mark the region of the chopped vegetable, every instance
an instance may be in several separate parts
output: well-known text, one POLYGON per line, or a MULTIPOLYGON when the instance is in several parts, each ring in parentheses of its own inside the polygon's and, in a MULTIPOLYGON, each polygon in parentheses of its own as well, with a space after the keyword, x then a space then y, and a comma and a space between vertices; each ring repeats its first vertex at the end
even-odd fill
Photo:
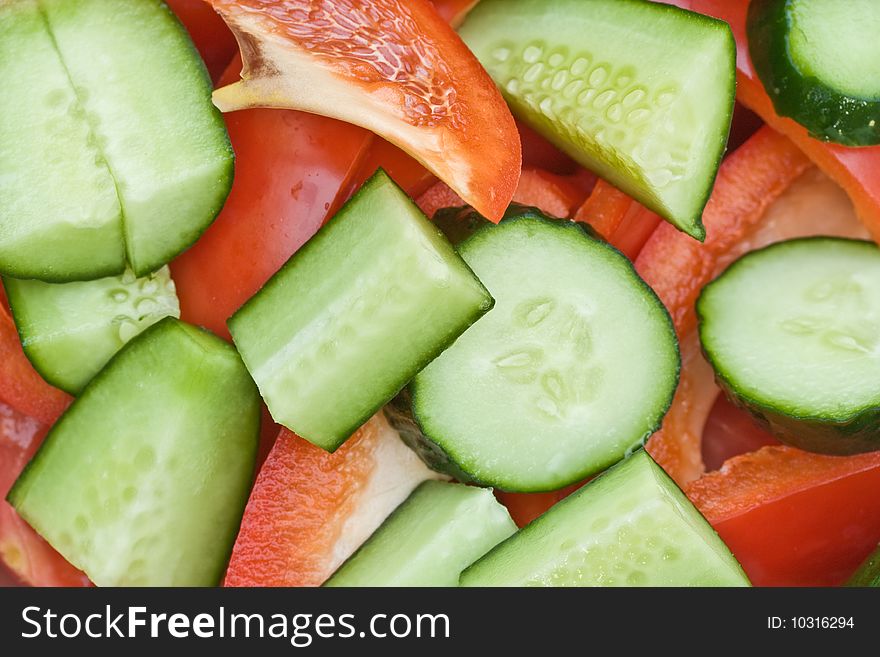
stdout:
POLYGON ((875 324, 880 308, 875 282, 880 279, 880 251, 873 242, 822 237, 787 240, 744 255, 704 288, 696 305, 702 349, 716 372, 716 378, 727 393, 783 441, 809 451, 832 454, 849 454, 880 449, 880 397, 873 382, 880 378, 880 363, 875 324))
POLYGON ((880 498, 876 494, 880 481, 880 453, 842 457, 812 454, 784 446, 772 446, 729 460, 720 471, 707 474, 686 487, 685 492, 730 548, 755 586, 824 586, 841 584, 880 541, 880 498))
POLYGON ((256 456, 259 427, 259 396, 235 350, 217 337, 168 317, 133 339, 90 384, 52 430, 7 497, 26 521, 73 564, 82 569, 98 585, 147 585, 208 586, 220 582, 246 500, 256 456))
POLYGON ((342 565, 324 585, 334 587, 371 586, 457 586, 461 572, 480 557, 516 531, 516 527, 504 507, 499 504, 489 490, 452 483, 429 481, 418 487, 402 505, 395 510, 369 539, 342 565))
POLYGON ((353 7, 342 0, 321 0, 317 3, 287 2, 279 5, 272 0, 209 0, 245 45, 242 80, 214 92, 215 103, 225 112, 257 106, 280 107, 303 110, 347 121, 374 131, 411 154, 485 216, 497 221, 513 196, 521 164, 521 149, 513 118, 487 73, 427 0, 375 0, 367 5, 353 7))
POLYGON ((567 153, 698 240, 706 236, 699 217, 710 193, 728 134, 734 99, 735 45, 728 25, 703 16, 640 0, 483 0, 470 12, 459 32, 498 84, 516 114, 567 153))
POLYGON ((880 547, 877 548, 862 564, 859 568, 847 582, 847 585, 853 587, 868 587, 875 588, 880 587, 880 547))
POLYGON ((431 471, 401 441, 398 435, 379 414, 366 423, 349 441, 332 454, 285 430, 281 432, 254 485, 226 574, 225 586, 319 586, 378 528, 389 514, 423 481, 440 476, 431 471))
POLYGON ((33 280, 3 279, 25 354, 46 381, 72 394, 77 394, 122 346, 145 329, 167 316, 179 317, 179 306, 173 282, 166 267, 151 275, 139 278, 129 271, 122 275, 90 281, 56 284, 33 280))
POLYGON ((496 307, 414 378, 411 388, 411 415, 407 398, 397 400, 393 417, 405 440, 417 448, 429 464, 458 478, 511 491, 541 491, 557 489, 610 466, 644 441, 657 428, 669 404, 678 376, 678 348, 667 312, 624 257, 573 222, 550 220, 526 209, 497 225, 487 225, 458 246, 459 252, 496 298, 496 307))
POLYGON ((461 583, 465 586, 749 586, 741 568, 722 541, 674 483, 645 451, 641 450, 554 506, 549 511, 483 557, 463 573, 461 583))
POLYGON ((493 299, 439 231, 383 172, 377 173, 338 214, 299 252, 228 322, 233 338, 276 421, 328 451, 336 449, 416 374, 492 307, 493 299))
POLYGON ((876 37, 880 24, 880 6, 873 0, 852 0, 842 3, 838 0, 751 0, 747 21, 749 50, 753 64, 778 115, 794 118, 816 138, 852 146, 866 146, 880 143, 880 43, 876 37))
POLYGON ((132 0, 116 7, 99 0, 26 0, 0 5, 0 74, 15 92, 3 94, 0 104, 0 164, 5 182, 0 191, 0 273, 61 283, 119 274, 128 266, 138 275, 150 274, 193 243, 218 213, 231 183, 233 156, 220 115, 210 102, 210 80, 186 32, 164 4, 156 0, 132 0))

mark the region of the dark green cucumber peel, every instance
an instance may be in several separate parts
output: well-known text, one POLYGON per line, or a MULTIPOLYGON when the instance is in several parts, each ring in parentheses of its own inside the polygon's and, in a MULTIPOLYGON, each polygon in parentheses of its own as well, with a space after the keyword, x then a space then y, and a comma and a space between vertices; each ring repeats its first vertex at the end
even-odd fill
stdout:
POLYGON ((48 283, 37 280, 22 280, 3 277, 2 281, 25 354, 38 373, 49 383, 73 395, 78 394, 82 389, 122 346, 148 327, 167 316, 179 317, 180 311, 174 283, 166 266, 153 274, 138 279, 130 270, 120 276, 65 283, 48 283))
POLYGON ((100 586, 214 586, 221 580, 240 524, 252 480, 259 440, 260 408, 258 393, 234 347, 212 334, 169 317, 150 327, 120 350, 57 421, 6 497, 21 516, 56 549, 100 586))
POLYGON ((639 0, 483 0, 470 12, 459 32, 501 89, 513 112, 582 165, 590 168, 696 239, 705 238, 701 215, 710 193, 727 142, 735 94, 735 43, 729 26, 724 22, 667 5, 639 0))
POLYGON ((276 421, 324 449, 334 451, 418 373, 494 305, 492 297, 444 236, 384 172, 379 170, 315 236, 307 242, 228 322, 232 336, 276 421))
MULTIPOLYGON (((518 452, 524 463, 535 459, 535 469, 527 479, 509 472, 504 473, 505 467, 486 466, 487 461, 481 458, 464 458, 458 443, 464 436, 452 437, 448 429, 436 425, 436 417, 431 421, 426 421, 419 396, 425 393, 426 380, 433 380, 438 362, 445 362, 449 354, 472 351, 471 341, 480 339, 479 335, 487 331, 498 337, 493 339, 488 351, 512 348, 504 345, 506 341, 522 339, 527 350, 534 350, 539 343, 531 344, 536 340, 540 341, 540 335, 534 332, 549 316, 551 325, 561 322, 568 327, 566 316, 568 299, 562 298, 539 305, 542 316, 533 318, 538 322, 530 329, 518 329, 523 333, 516 339, 516 331, 509 335, 511 327, 490 327, 492 323, 511 309, 503 310, 512 303, 508 298, 496 302, 496 308, 467 332, 450 350, 418 375, 406 390, 385 408, 386 415, 391 423, 400 433, 403 440, 433 469, 450 475, 459 480, 513 491, 530 492, 556 489, 600 471, 613 464, 627 453, 639 447, 659 427, 672 399, 678 378, 679 362, 677 346, 671 321, 662 305, 647 285, 637 277, 626 259, 608 244, 591 237, 584 226, 565 220, 549 219, 533 208, 511 208, 500 225, 486 225, 461 245, 461 254, 481 276, 480 267, 469 256, 471 242, 481 236, 512 228, 518 223, 533 222, 539 227, 553 228, 548 235, 560 230, 558 237, 576 249, 584 248, 585 252, 579 255, 590 261, 593 248, 600 247, 599 253, 610 252, 603 257, 609 257, 612 262, 625 263, 624 273, 627 278, 632 277, 640 294, 645 295, 641 302, 645 314, 640 316, 640 321, 632 323, 654 326, 657 322, 648 309, 654 307, 661 316, 656 329, 668 337, 661 341, 665 346, 656 345, 652 358, 671 349, 670 357, 674 363, 671 371, 658 376, 652 383, 653 392, 645 392, 644 397, 656 397, 660 389, 664 391, 663 399, 657 402, 657 412, 646 409, 644 416, 653 418, 638 430, 639 435, 630 440, 620 442, 620 449, 613 449, 599 458, 595 453, 574 469, 569 461, 564 467, 565 474, 551 472, 554 466, 544 471, 538 463, 543 458, 548 458, 558 466, 562 447, 553 459, 548 455, 532 454, 522 445, 515 449, 508 444, 506 452, 518 452), (663 386, 657 387, 659 381, 663 381, 663 386)), ((531 363, 540 369, 545 368, 541 385, 563 393, 567 390, 575 397, 569 401, 576 413, 583 402, 589 407, 590 394, 579 388, 585 385, 590 388, 590 381, 581 381, 590 371, 588 357, 581 366, 581 359, 573 354, 566 361, 573 370, 556 371, 553 361, 531 363)), ((518 374, 512 373, 513 377, 505 385, 505 392, 498 391, 491 406, 485 412, 516 417, 524 410, 513 399, 522 392, 519 386, 529 384, 522 376, 526 376, 531 382, 532 376, 525 371, 518 374), (505 404, 515 404, 515 408, 505 408, 505 404)), ((474 379, 471 372, 459 372, 447 386, 459 389, 462 408, 479 407, 479 392, 485 384, 475 383, 476 389, 468 391, 469 381, 474 379)), ((536 440, 542 439, 552 442, 570 434, 571 428, 564 422, 556 428, 554 419, 547 417, 548 424, 533 432, 534 439, 530 443, 534 449, 536 440), (554 436, 559 430, 563 433, 554 436)), ((503 442, 511 436, 511 426, 504 438, 494 437, 492 429, 481 425, 476 421, 466 433, 483 436, 488 445, 494 440, 503 442)), ((473 223, 474 217, 456 209, 449 212, 450 217, 473 223)), ((600 440, 615 444, 620 436, 605 436, 600 440)), ((607 273, 616 271, 614 264, 606 270, 604 265, 595 264, 607 273)), ((580 435, 587 435, 590 427, 581 427, 580 435)), ((540 279, 541 272, 532 272, 532 278, 540 279)), ((523 244, 523 238, 519 236, 514 243, 523 244)), ((541 290, 531 290, 528 294, 535 295, 541 290)), ((651 367, 659 367, 658 362, 652 361, 651 367)), ((538 403, 539 407, 542 402, 533 400, 525 403, 538 403)), ((578 457, 571 455, 571 461, 577 462, 578 457)), ((536 243, 533 238, 525 241, 531 244, 536 243)), ((499 300, 499 292, 496 287, 495 298, 499 300)), ((557 345, 556 351, 561 351, 563 346, 557 345)), ((588 452, 592 449, 581 445, 588 452)), ((642 362, 643 366, 647 367, 647 362, 642 362)), ((488 461, 494 460, 487 455, 488 461)), ((557 272, 556 279, 561 279, 557 272)), ((568 345, 576 350, 576 346, 568 345)), ((540 362, 542 357, 536 356, 540 362)), ((504 295, 509 298, 509 292, 504 295)))
POLYGON ((460 579, 461 586, 637 586, 750 586, 749 581, 739 564, 715 531, 674 482, 653 460, 645 450, 639 450, 561 501, 465 570, 460 579))
POLYGON ((778 114, 793 119, 805 127, 814 138, 850 146, 868 146, 880 143, 880 70, 877 65, 880 53, 877 27, 880 23, 880 6, 872 0, 752 0, 749 6, 747 29, 750 55, 756 71, 778 114))
MULTIPOLYGON (((747 412, 763 427, 787 444, 812 452, 836 455, 851 455, 880 449, 880 392, 868 400, 863 393, 859 403, 853 403, 853 391, 834 391, 829 389, 828 359, 835 355, 843 360, 866 356, 874 346, 875 326, 867 332, 858 323, 862 318, 833 305, 834 297, 828 290, 840 290, 845 303, 849 294, 863 295, 864 288, 853 280, 815 281, 803 293, 804 300, 793 317, 781 317, 776 325, 765 330, 765 339, 777 341, 776 355, 789 348, 792 354, 787 360, 774 362, 777 374, 799 374, 804 381, 819 380, 828 398, 783 399, 765 388, 760 390, 755 374, 746 378, 731 371, 731 355, 719 355, 718 304, 713 295, 728 281, 733 281, 763 259, 786 256, 786 250, 830 247, 851 250, 850 257, 867 256, 880 273, 880 250, 874 242, 832 237, 807 237, 776 243, 748 253, 732 264, 702 291, 696 305, 702 349, 707 360, 713 367, 717 383, 733 403, 747 412), (777 328, 783 332, 784 345, 770 331, 777 328), (813 357, 819 351, 832 353, 817 361, 813 357), (803 346, 803 340, 813 340, 814 344, 803 346), (812 313, 810 304, 816 304, 817 313, 812 313)), ((754 310, 763 317, 740 311, 739 318, 757 321, 771 316, 777 305, 773 299, 760 296, 771 281, 765 281, 766 285, 737 294, 741 298, 751 297, 762 307, 754 310)), ((800 269, 785 273, 775 272, 776 279, 790 282, 793 288, 800 287, 820 265, 818 254, 800 269)), ((753 352, 748 354, 749 360, 760 359, 760 355, 753 352)))
POLYGON ((847 582, 847 586, 854 587, 880 588, 880 546, 877 547, 860 566, 847 582))

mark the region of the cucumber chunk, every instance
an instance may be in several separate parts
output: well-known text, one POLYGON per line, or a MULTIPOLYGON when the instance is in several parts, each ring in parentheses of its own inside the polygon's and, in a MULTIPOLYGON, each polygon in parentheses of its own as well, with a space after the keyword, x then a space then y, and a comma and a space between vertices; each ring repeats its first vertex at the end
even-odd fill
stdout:
POLYGON ((709 524, 675 484, 645 451, 641 450, 562 501, 464 571, 460 580, 463 586, 748 586, 749 582, 737 561, 709 524))
POLYGON ((749 6, 747 27, 751 60, 778 114, 798 120, 815 138, 851 146, 866 146, 880 143, 880 23, 880 5, 874 0, 753 0, 749 6))
POLYGON ((849 454, 880 449, 880 391, 875 383, 880 379, 880 250, 874 242, 822 237, 783 241, 743 256, 703 290, 696 305, 703 349, 726 393, 783 441, 806 450, 831 454, 849 454))
POLYGON ((179 317, 180 311, 174 283, 166 266, 150 276, 139 278, 129 271, 122 275, 94 280, 56 284, 35 280, 19 280, 6 277, 3 282, 25 354, 46 381, 72 394, 78 394, 82 389, 122 346, 145 329, 167 316, 179 317))
POLYGON ((119 274, 126 267, 120 207, 112 174, 91 132, 84 109, 77 98, 36 1, 0 2, 0 77, 5 87, 0 97, 0 271, 11 275, 57 281, 119 274))
POLYGON ((219 583, 233 544, 248 495, 256 456, 259 428, 259 396, 234 348, 213 335, 167 317, 128 343, 92 381, 52 429, 40 449, 15 484, 7 498, 22 517, 56 549, 100 586, 207 586, 219 583))
POLYGON ((221 115, 211 102, 211 83, 200 57, 179 21, 161 0, 129 0, 117 3, 100 0, 27 0, 0 4, 0 70, 8 90, 0 100, 0 214, 0 273, 20 278, 37 278, 52 282, 93 279, 122 273, 127 265, 139 276, 150 274, 193 243, 219 213, 232 181, 233 154, 221 115))
POLYGON ((320 447, 332 452, 398 392, 419 371, 492 307, 493 299, 449 243, 385 173, 375 174, 327 225, 301 249, 227 322, 234 339, 275 420, 320 447))
POLYGON ((735 94, 735 42, 727 23, 666 5, 639 0, 482 0, 468 15, 459 32, 499 86, 515 114, 579 162, 652 209, 685 232, 700 240, 706 235, 700 218, 713 184, 728 135, 735 94))
POLYGON ((379 528, 323 585, 331 587, 395 586, 457 586, 461 571, 517 530, 505 507, 497 502, 491 491, 460 484, 430 481, 422 484, 385 521, 379 528))
POLYGON ((431 466, 462 480, 513 491, 527 492, 558 489, 608 467, 647 439, 659 426, 676 389, 680 361, 675 333, 666 309, 620 253, 602 241, 591 238, 579 224, 539 216, 532 209, 481 230, 458 246, 459 252, 496 299, 496 307, 414 378, 407 395, 401 395, 385 412, 403 437, 431 466))

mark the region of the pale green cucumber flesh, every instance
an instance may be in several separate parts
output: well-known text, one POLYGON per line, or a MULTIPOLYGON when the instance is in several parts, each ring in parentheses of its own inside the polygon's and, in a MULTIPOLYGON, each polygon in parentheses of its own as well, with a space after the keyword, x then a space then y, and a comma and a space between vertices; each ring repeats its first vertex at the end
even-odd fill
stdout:
POLYGON ((396 509, 370 538, 323 585, 335 587, 378 586, 457 586, 461 572, 493 547, 513 534, 517 530, 507 511, 495 498, 490 490, 439 481, 430 481, 420 485, 401 506, 396 509))
POLYGON ((72 394, 77 394, 125 343, 166 316, 180 317, 180 310, 174 284, 167 266, 155 273, 138 279, 130 270, 122 275, 87 281, 64 283, 48 283, 37 280, 22 280, 5 277, 3 282, 25 354, 46 381, 72 394))
POLYGON ((213 335, 167 317, 128 343, 90 383, 52 429, 41 447, 7 497, 22 517, 72 564, 84 571, 96 585, 204 586, 217 585, 225 568, 247 498, 255 462, 259 429, 259 396, 234 348, 213 335))
POLYGON ((125 266, 120 207, 112 176, 52 40, 39 7, 35 0, 24 0, 0 5, 0 74, 5 90, 0 96, 0 272, 49 280, 65 280, 120 273, 125 266))
POLYGON ((785 441, 813 451, 843 454, 880 449, 880 394, 875 383, 880 377, 880 288, 880 250, 873 242, 819 237, 783 241, 743 256, 704 289, 697 303, 701 344, 721 383, 728 393, 785 441))
MULTIPOLYGON (((415 377, 411 386, 412 414, 425 444, 418 450, 428 464, 461 478, 510 491, 554 490, 605 469, 645 441, 659 426, 677 385, 679 366, 678 344, 666 309, 619 252, 589 235, 576 223, 544 219, 528 213, 482 229, 459 246, 459 252, 497 301, 493 309, 415 377)), ((413 444, 415 425, 394 421, 404 437, 413 444)))
POLYGON ((218 214, 232 183, 233 154, 221 115, 211 102, 211 83, 200 57, 179 21, 161 0, 133 0, 119 4, 100 0, 27 0, 0 6, 0 70, 10 91, 0 99, 0 175, 13 184, 0 186, 0 271, 7 275, 58 282, 90 279, 121 273, 127 265, 138 275, 148 275, 192 244, 218 214))
POLYGON ((470 13, 458 32, 490 73, 515 113, 569 155, 664 217, 683 231, 701 240, 705 235, 700 216, 710 193, 728 135, 735 93, 735 43, 728 24, 670 6, 638 0, 482 0, 470 13))
POLYGON ((383 172, 370 179, 343 209, 282 267, 258 294, 248 301, 228 322, 232 336, 275 420, 324 449, 333 451, 401 389, 419 371, 489 309, 493 299, 439 231, 383 172))
POLYGON ((463 586, 748 586, 749 582, 737 561, 712 528, 675 484, 644 450, 640 450, 552 508, 464 571, 460 581, 463 586))

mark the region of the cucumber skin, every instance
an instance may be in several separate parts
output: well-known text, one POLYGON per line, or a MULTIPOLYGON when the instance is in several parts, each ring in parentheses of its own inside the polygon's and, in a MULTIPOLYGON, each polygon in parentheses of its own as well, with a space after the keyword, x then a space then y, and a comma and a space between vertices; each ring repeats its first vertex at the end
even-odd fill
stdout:
POLYGON ((857 570, 847 582, 845 586, 852 587, 880 588, 880 546, 878 546, 860 566, 857 570))
POLYGON ((820 140, 854 147, 880 144, 880 100, 860 99, 838 93, 815 77, 797 74, 797 66, 788 53, 788 28, 787 7, 789 0, 752 0, 748 8, 747 27, 749 53, 756 71, 777 113, 782 116, 791 118, 807 129, 811 136, 820 140))
MULTIPOLYGON (((185 323, 173 317, 166 317, 143 331, 116 353, 102 370, 87 384, 79 398, 73 401, 60 416, 46 436, 36 453, 24 467, 4 498, 6 502, 17 510, 19 501, 24 499, 29 487, 28 474, 37 467, 39 453, 50 445, 50 439, 55 430, 65 418, 75 412, 77 402, 88 394, 90 389, 99 384, 105 371, 118 360, 122 360, 129 350, 136 347, 139 340, 147 340, 151 334, 169 330, 191 330, 205 336, 201 339, 214 340, 239 356, 233 346, 222 340, 206 329, 189 325, 179 329, 185 323)), ((218 554, 218 559, 214 568, 216 572, 212 577, 212 581, 198 584, 198 586, 217 586, 221 584, 230 558, 250 494, 253 478, 253 474, 247 483, 242 486, 240 505, 234 511, 235 522, 230 524, 223 541, 225 546, 222 555, 218 554)), ((243 457, 253 470, 256 466, 260 440, 261 422, 261 400, 256 386, 251 382, 250 399, 246 401, 248 419, 254 428, 251 450, 243 457)), ((242 371, 247 374, 242 362, 242 371)))
MULTIPOLYGON (((508 492, 527 493, 536 493, 552 491, 585 479, 614 465, 616 460, 590 467, 569 481, 559 482, 551 487, 527 489, 497 481, 488 481, 464 470, 448 452, 422 429, 413 401, 416 382, 412 382, 382 409, 389 423, 399 434, 404 443, 418 455, 428 467, 437 472, 448 475, 460 482, 489 487, 508 492)), ((440 227, 455 247, 481 230, 491 230, 496 226, 469 208, 447 208, 436 211, 434 217, 441 217, 440 227)), ((501 221, 515 221, 521 218, 536 218, 556 223, 563 223, 582 230, 586 235, 601 243, 606 248, 619 253, 617 249, 606 241, 587 224, 564 219, 550 218, 535 207, 512 204, 505 213, 501 221)), ((678 359, 675 374, 676 384, 673 388, 662 414, 640 443, 631 447, 632 452, 644 446, 652 435, 661 428, 666 413, 671 406, 680 379, 681 365, 680 349, 676 338, 675 342, 678 359)), ((642 281, 645 289, 663 306, 651 287, 642 281)), ((667 312, 668 327, 671 334, 676 335, 672 321, 667 312)))
MULTIPOLYGON (((721 367, 704 346, 702 328, 707 320, 702 305, 708 285, 701 291, 695 305, 702 354, 713 369, 716 383, 733 404, 746 412, 762 427, 770 432, 785 444, 814 453, 844 456, 880 450, 880 405, 866 407, 848 416, 840 418, 789 414, 742 393, 735 384, 721 373, 721 367)), ((729 266, 722 275, 726 275, 751 254, 777 247, 785 242, 771 244, 746 254, 729 266)), ((839 239, 818 236, 797 239, 801 241, 839 239)))

